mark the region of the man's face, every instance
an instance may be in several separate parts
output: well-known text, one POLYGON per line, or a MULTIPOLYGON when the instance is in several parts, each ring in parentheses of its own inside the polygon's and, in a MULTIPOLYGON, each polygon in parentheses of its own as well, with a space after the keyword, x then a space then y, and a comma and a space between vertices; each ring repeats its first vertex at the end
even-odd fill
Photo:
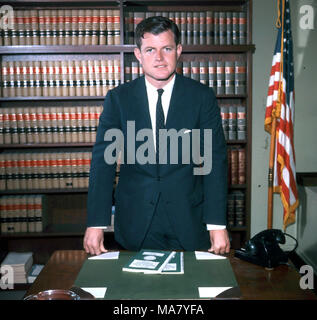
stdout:
POLYGON ((156 35, 149 33, 145 33, 142 42, 141 49, 136 48, 134 51, 136 57, 141 64, 146 78, 151 84, 158 88, 162 87, 168 83, 175 71, 178 58, 180 57, 182 50, 180 43, 177 47, 176 45, 173 32, 169 30, 156 35))

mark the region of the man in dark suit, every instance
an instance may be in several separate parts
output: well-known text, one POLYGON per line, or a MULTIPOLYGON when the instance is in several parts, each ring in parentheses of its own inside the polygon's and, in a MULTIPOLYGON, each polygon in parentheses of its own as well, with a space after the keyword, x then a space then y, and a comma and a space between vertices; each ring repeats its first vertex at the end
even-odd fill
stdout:
POLYGON ((112 130, 117 130, 122 133, 123 145, 121 152, 120 178, 115 194, 115 240, 128 250, 152 249, 181 250, 208 250, 218 254, 229 253, 230 245, 226 227, 227 173, 226 143, 224 139, 219 108, 213 90, 198 82, 175 73, 177 61, 181 55, 182 47, 179 42, 180 36, 178 28, 171 20, 161 17, 152 17, 142 21, 136 28, 136 44, 135 55, 143 68, 144 76, 109 91, 105 99, 103 112, 100 117, 96 141, 94 146, 91 165, 87 207, 88 211, 87 228, 84 239, 84 247, 87 253, 98 254, 107 251, 104 246, 103 228, 110 225, 111 218, 112 194, 116 163, 109 161, 109 148, 114 144, 107 134, 112 130), (212 146, 212 154, 204 150, 207 157, 202 165, 193 159, 183 161, 186 154, 178 145, 167 139, 166 144, 161 144, 161 132, 177 133, 177 140, 190 141, 188 150, 194 150, 194 133, 199 131, 199 146, 212 146), (144 129, 153 134, 142 140, 138 134, 144 129), (211 170, 203 170, 209 162, 212 166, 211 170), (162 163, 165 154, 167 161, 162 163), (204 134, 212 131, 210 136, 204 134))

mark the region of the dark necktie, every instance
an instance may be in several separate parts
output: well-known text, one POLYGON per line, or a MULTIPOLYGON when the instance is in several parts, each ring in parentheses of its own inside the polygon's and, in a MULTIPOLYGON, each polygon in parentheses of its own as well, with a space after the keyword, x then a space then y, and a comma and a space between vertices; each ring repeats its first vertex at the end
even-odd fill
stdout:
POLYGON ((161 97, 164 91, 163 89, 158 89, 158 98, 156 108, 156 163, 158 163, 159 157, 159 130, 165 128, 164 114, 162 104, 161 97))

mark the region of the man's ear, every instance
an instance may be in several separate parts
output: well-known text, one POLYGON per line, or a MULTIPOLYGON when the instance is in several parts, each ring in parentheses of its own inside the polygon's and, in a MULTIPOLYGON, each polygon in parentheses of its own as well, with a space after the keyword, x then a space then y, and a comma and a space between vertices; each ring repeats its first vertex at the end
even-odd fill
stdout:
POLYGON ((177 49, 177 59, 179 59, 181 55, 182 51, 182 45, 180 44, 178 44, 177 47, 176 51, 177 49))
POLYGON ((134 54, 138 61, 141 63, 141 52, 139 48, 135 48, 134 50, 134 54))

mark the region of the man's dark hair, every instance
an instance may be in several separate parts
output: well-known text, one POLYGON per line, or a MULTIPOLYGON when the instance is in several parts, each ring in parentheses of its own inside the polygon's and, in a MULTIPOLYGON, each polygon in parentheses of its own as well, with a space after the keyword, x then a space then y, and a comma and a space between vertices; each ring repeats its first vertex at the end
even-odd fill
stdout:
POLYGON ((177 46, 180 42, 180 32, 176 24, 171 20, 165 17, 159 16, 153 16, 148 18, 147 18, 142 21, 136 26, 135 33, 135 40, 136 44, 139 49, 141 48, 142 41, 142 37, 143 39, 145 33, 150 33, 156 35, 157 35, 163 32, 170 30, 173 32, 176 45, 177 46))

